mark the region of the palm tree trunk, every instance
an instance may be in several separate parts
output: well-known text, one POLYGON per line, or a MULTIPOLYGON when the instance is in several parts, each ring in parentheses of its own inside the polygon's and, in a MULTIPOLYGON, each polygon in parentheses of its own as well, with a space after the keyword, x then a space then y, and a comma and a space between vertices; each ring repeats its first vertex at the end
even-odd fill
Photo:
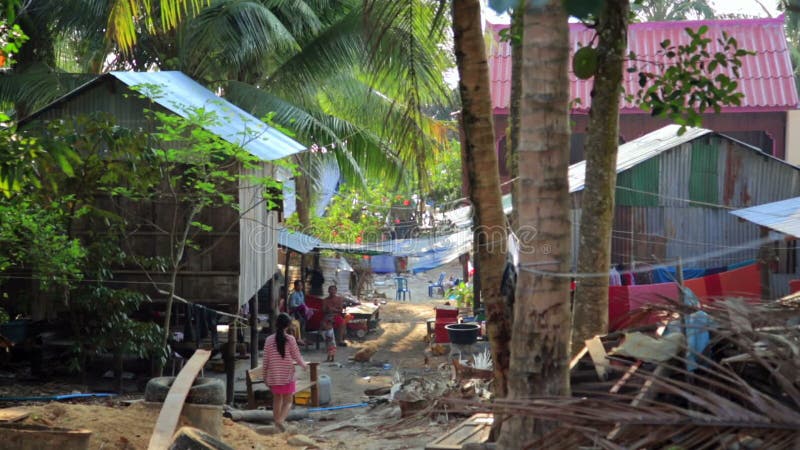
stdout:
MULTIPOLYGON (((308 233, 310 228, 310 190, 308 176, 304 173, 300 173, 295 178, 295 195, 296 209, 303 233, 308 233)), ((302 169, 307 170, 309 165, 307 155, 301 154, 295 156, 295 163, 302 169)))
MULTIPOLYGON (((511 39, 511 45, 512 53, 510 109, 508 138, 506 142, 508 159, 510 163, 511 189, 512 197, 520 196, 519 185, 516 179, 518 175, 518 157, 520 126, 520 103, 522 72, 522 44, 521 39, 511 39)), ((512 19, 510 29, 513 36, 522 36, 524 21, 524 8, 517 7, 512 13, 512 19)), ((510 224, 513 231, 518 232, 519 218, 517 209, 512 209, 510 224)))
POLYGON ((627 24, 629 9, 629 0, 607 0, 598 22, 597 71, 595 75, 587 137, 585 187, 582 194, 582 212, 580 222, 580 242, 577 269, 580 274, 599 274, 595 277, 584 277, 579 280, 574 299, 572 348, 575 353, 582 348, 585 340, 599 334, 606 334, 608 327, 608 300, 609 272, 616 178, 616 164, 618 145, 620 91, 626 45, 627 24))
MULTIPOLYGON (((515 303, 508 385, 508 398, 524 398, 569 394, 568 362, 569 348, 569 302, 568 279, 549 274, 569 272, 571 243, 567 173, 569 158, 569 134, 567 65, 569 52, 567 16, 560 0, 527 1, 525 9, 522 55, 522 85, 519 153, 519 196, 514 199, 519 218, 521 244, 515 303)), ((543 435, 554 424, 517 415, 510 417, 503 423, 498 448, 518 449, 534 438, 543 435)))
POLYGON ((498 162, 495 148, 487 61, 481 25, 481 6, 479 0, 454 0, 452 7, 455 52, 460 79, 459 87, 462 103, 463 144, 468 182, 468 192, 474 211, 473 224, 475 239, 473 244, 476 257, 476 273, 480 278, 487 320, 487 331, 490 341, 495 374, 495 396, 505 397, 509 352, 508 344, 510 336, 511 325, 501 293, 502 276, 506 260, 506 244, 507 234, 501 200, 498 162))

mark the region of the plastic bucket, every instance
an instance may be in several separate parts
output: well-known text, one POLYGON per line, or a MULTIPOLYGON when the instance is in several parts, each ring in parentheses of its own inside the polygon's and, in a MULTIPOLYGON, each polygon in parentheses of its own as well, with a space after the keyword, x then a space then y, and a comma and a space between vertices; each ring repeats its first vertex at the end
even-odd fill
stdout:
POLYGON ((471 323, 458 323, 445 325, 451 343, 459 345, 471 345, 476 343, 480 327, 478 323, 473 322, 471 323))

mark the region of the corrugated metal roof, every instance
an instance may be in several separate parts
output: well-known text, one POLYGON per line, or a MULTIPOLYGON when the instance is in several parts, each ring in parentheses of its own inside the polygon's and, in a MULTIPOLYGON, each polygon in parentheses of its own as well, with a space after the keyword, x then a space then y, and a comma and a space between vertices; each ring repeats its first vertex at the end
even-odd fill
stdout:
MULTIPOLYGON (((666 59, 657 53, 663 40, 670 39, 673 45, 688 43, 689 37, 683 30, 688 27, 696 29, 705 24, 709 29, 705 36, 712 40, 708 48, 711 53, 722 50, 717 42, 724 30, 737 40, 740 48, 755 51, 755 55, 743 57, 738 90, 745 95, 740 107, 722 107, 723 111, 752 110, 783 110, 796 108, 799 102, 790 59, 790 54, 783 29, 784 21, 782 16, 778 18, 635 23, 628 27, 628 51, 633 51, 639 60, 661 62, 666 59)), ((511 49, 508 42, 500 42, 497 37, 500 30, 507 28, 507 24, 489 24, 495 38, 488 48, 493 109, 507 111, 510 103, 511 75, 511 49)), ((588 112, 591 102, 592 79, 586 80, 577 79, 570 70, 570 98, 578 98, 582 102, 573 110, 577 112, 588 112)), ((570 48, 572 53, 582 46, 592 42, 594 32, 578 22, 570 25, 570 48)), ((624 72, 624 91, 632 95, 638 91, 638 73, 624 72)), ((621 112, 641 112, 636 105, 626 102, 621 105, 621 112)), ((719 69, 727 72, 729 76, 733 76, 729 69, 719 69)), ((634 64, 626 62, 626 69, 634 64)))
POLYGON ((302 233, 289 230, 285 228, 281 228, 279 231, 279 245, 303 254, 308 253, 319 246, 322 242, 318 238, 302 233))
MULTIPOLYGON (((667 150, 705 135, 714 133, 710 130, 699 128, 688 128, 683 135, 678 136, 677 132, 680 127, 676 125, 669 125, 665 127, 619 146, 618 151, 616 172, 619 173, 654 157, 667 150)), ((585 184, 586 160, 570 165, 568 172, 570 194, 582 190, 585 184)))
POLYGON ((110 75, 131 87, 139 85, 155 85, 156 89, 141 89, 142 93, 163 107, 185 118, 194 110, 201 108, 215 113, 219 117, 217 122, 204 128, 231 143, 239 145, 255 156, 266 161, 279 159, 305 150, 304 146, 241 109, 210 91, 181 72, 175 71, 165 71, 163 72, 110 72, 110 75))
POLYGON ((732 214, 751 222, 794 237, 800 237, 800 197, 795 197, 790 199, 764 204, 747 208, 731 211, 732 214))

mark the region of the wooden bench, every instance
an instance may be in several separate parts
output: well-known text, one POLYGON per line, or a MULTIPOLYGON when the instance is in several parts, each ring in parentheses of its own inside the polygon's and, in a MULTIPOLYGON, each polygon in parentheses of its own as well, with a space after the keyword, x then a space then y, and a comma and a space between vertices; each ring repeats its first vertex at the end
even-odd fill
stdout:
MULTIPOLYGON (((310 406, 319 406, 318 369, 319 362, 308 362, 309 370, 309 381, 302 381, 298 380, 296 384, 296 392, 311 390, 310 406)), ((246 384, 248 404, 248 409, 254 409, 258 407, 255 395, 254 385, 261 383, 265 385, 263 375, 263 367, 260 366, 246 371, 246 384)))

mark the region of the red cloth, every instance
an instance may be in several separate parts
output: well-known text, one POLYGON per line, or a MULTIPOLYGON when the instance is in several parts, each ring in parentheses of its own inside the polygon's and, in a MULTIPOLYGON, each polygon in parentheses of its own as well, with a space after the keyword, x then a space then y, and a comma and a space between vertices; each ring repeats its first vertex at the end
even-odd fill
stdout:
POLYGON ((718 274, 721 282, 723 296, 730 296, 743 297, 753 299, 760 299, 761 293, 761 279, 758 264, 753 264, 730 271, 718 274))
POLYGON ((659 318, 655 315, 649 315, 645 317, 633 317, 636 311, 647 305, 667 303, 670 299, 674 300, 678 298, 678 288, 676 283, 661 283, 655 284, 624 286, 609 286, 609 326, 611 330, 657 322, 659 318))
POLYGON ((609 286, 609 328, 612 330, 619 328, 622 324, 627 314, 630 309, 629 300, 628 286, 609 286))
POLYGON ((691 290, 698 298, 702 304, 706 304, 713 301, 710 296, 707 289, 706 282, 706 277, 699 277, 685 281, 684 285, 691 290))
POLYGON ((740 268, 686 281, 685 285, 691 289, 705 305, 724 297, 743 297, 755 300, 760 298, 761 292, 761 284, 760 273, 758 264, 752 264, 740 268))
MULTIPOLYGON (((635 316, 635 312, 646 305, 667 303, 667 299, 678 300, 678 287, 676 283, 653 284, 626 286, 609 286, 609 327, 610 331, 631 326, 653 323, 659 319, 655 314, 644 317, 635 316)), ((757 301, 760 297, 761 285, 759 268, 757 264, 752 264, 734 270, 698 278, 687 280, 684 285, 691 289, 703 303, 709 303, 721 297, 744 297, 757 301)))
POLYGON ((673 300, 677 300, 678 296, 678 287, 676 283, 660 283, 656 284, 627 286, 629 290, 630 305, 630 309, 634 310, 650 304, 665 304, 669 302, 669 299, 673 300))

